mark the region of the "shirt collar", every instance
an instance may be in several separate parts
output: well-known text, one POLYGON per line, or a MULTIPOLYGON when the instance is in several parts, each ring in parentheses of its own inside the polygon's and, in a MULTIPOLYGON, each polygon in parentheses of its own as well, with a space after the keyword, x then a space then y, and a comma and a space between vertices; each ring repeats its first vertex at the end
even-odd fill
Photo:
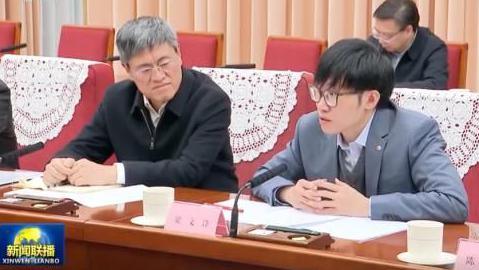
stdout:
POLYGON ((365 147, 366 145, 367 140, 372 121, 376 112, 375 110, 370 117, 367 123, 359 135, 355 140, 354 142, 348 144, 343 138, 341 134, 337 134, 337 145, 341 147, 344 150, 349 149, 351 144, 355 144, 362 147, 365 147))
POLYGON ((145 96, 143 96, 143 101, 145 106, 149 111, 154 113, 159 114, 163 111, 167 103, 166 104, 162 104, 158 110, 157 111, 145 96))
MULTIPOLYGON (((193 85, 193 79, 194 81, 193 74, 189 70, 182 68, 182 80, 178 90, 174 97, 168 102, 166 104, 164 111, 168 110, 179 117, 187 106, 188 99, 191 94, 193 85)), ((130 113, 133 114, 136 109, 146 108, 146 104, 144 101, 144 97, 133 82, 132 83, 136 89, 136 93, 135 100, 131 108, 130 113)))

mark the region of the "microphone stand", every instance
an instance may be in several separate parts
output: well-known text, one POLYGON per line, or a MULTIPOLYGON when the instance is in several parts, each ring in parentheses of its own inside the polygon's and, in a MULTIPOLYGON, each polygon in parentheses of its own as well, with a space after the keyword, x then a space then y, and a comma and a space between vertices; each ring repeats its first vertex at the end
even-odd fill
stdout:
POLYGON ((230 223, 230 232, 229 236, 233 238, 237 238, 238 228, 238 218, 239 214, 238 205, 238 201, 242 192, 246 189, 251 187, 251 182, 247 182, 246 184, 241 187, 236 195, 233 207, 232 207, 230 223))

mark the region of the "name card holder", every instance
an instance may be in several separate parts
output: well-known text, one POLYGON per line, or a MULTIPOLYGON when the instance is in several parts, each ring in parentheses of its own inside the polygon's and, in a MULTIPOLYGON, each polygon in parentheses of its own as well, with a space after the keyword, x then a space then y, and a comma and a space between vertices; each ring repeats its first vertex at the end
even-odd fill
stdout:
POLYGON ((169 211, 164 229, 167 230, 176 231, 199 234, 211 236, 226 236, 229 234, 225 219, 223 215, 222 208, 218 206, 192 203, 187 202, 175 201, 171 206, 169 211))
POLYGON ((275 231, 264 229, 264 225, 257 225, 253 226, 250 226, 245 229, 240 230, 238 237, 244 239, 268 242, 270 243, 283 244, 306 248, 317 249, 328 249, 334 241, 328 233, 322 233, 318 235, 303 234, 286 232, 280 231, 275 231))
POLYGON ((475 240, 479 241, 479 223, 465 223, 468 225, 469 229, 469 239, 474 240, 475 240))
POLYGON ((457 254, 456 262, 454 266, 454 270, 479 270, 479 241, 468 239, 459 239, 458 249, 457 254))
POLYGON ((71 216, 77 216, 76 212, 79 208, 77 204, 73 201, 69 199, 52 199, 29 196, 23 197, 18 196, 14 197, 0 198, 0 208, 4 208, 36 212, 53 214, 71 216))

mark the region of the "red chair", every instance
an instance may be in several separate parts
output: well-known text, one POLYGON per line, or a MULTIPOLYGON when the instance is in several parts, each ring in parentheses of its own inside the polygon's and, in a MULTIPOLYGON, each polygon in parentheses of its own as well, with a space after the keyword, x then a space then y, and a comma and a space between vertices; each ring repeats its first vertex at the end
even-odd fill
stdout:
POLYGON ((449 76, 447 84, 448 89, 457 88, 465 88, 466 81, 467 67, 468 43, 447 43, 448 59, 448 64, 449 76))
POLYGON ((108 60, 105 60, 113 55, 114 38, 115 32, 114 28, 71 25, 63 25, 61 31, 58 49, 58 57, 73 58, 96 61, 105 62, 108 60))
POLYGON ((463 177, 463 181, 466 191, 468 195, 469 205, 469 210, 468 221, 470 222, 479 223, 479 163, 470 168, 466 175, 463 177))
POLYGON ((261 155, 252 161, 243 161, 237 164, 236 165, 236 174, 239 179, 239 186, 241 186, 252 177, 255 171, 273 157, 277 153, 285 149, 287 144, 294 136, 296 124, 300 116, 306 113, 316 110, 315 103, 310 99, 309 90, 309 85, 313 80, 313 75, 309 73, 304 73, 296 88, 297 97, 297 101, 295 106, 289 114, 290 119, 286 130, 282 134, 278 136, 277 141, 273 148, 268 152, 260 154, 261 155))
MULTIPOLYGON (((16 45, 20 44, 21 34, 21 24, 20 22, 8 21, 0 21, 0 49, 2 49, 16 45)), ((19 49, 15 50, 10 53, 16 54, 20 53, 19 52, 19 49)), ((2 55, 0 52, 0 56, 2 55)))
POLYGON ((76 106, 74 114, 70 122, 64 126, 58 136, 51 140, 46 141, 43 149, 39 151, 24 156, 19 159, 20 168, 23 169, 39 171, 43 171, 45 166, 53 156, 65 146, 69 142, 78 135, 84 125, 88 123, 91 119, 103 97, 106 88, 114 82, 113 70, 110 65, 100 64, 96 64, 89 67, 88 76, 81 86, 81 98, 79 102, 76 106))
POLYGON ((302 71, 314 73, 321 55, 327 47, 327 42, 320 40, 314 40, 298 38, 270 36, 267 40, 264 62, 263 68, 267 70, 289 70, 302 72, 302 71))
POLYGON ((190 68, 194 66, 201 67, 218 67, 222 65, 223 61, 223 34, 219 33, 193 32, 177 32, 177 36, 183 64, 184 67, 190 68))

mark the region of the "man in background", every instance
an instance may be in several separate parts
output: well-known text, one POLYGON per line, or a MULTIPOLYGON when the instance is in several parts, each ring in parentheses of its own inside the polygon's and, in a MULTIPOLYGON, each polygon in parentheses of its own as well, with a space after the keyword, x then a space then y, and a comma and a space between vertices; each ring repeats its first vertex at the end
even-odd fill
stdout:
POLYGON ((228 130, 231 112, 230 100, 223 90, 206 75, 199 72, 182 68, 182 62, 175 31, 159 17, 141 17, 128 22, 119 29, 116 40, 121 62, 131 79, 116 83, 108 89, 102 102, 91 123, 85 127, 79 136, 66 146, 46 167, 44 174, 44 181, 52 185, 66 180, 74 185, 143 184, 150 186, 180 186, 233 192, 237 190, 237 179, 234 172, 233 159, 228 130), (113 152, 119 161, 113 165, 102 164, 113 152))
POLYGON ((395 72, 395 87, 402 88, 437 89, 447 89, 448 74, 447 53, 447 48, 444 42, 425 27, 419 27, 419 21, 420 19, 417 7, 414 1, 410 0, 386 0, 376 9, 373 15, 373 20, 372 35, 368 40, 373 44, 382 50, 382 52, 390 58, 395 72))
MULTIPOLYGON (((15 136, 12 113, 11 96, 10 90, 4 82, 0 80, 0 155, 4 154, 11 151, 16 150, 17 146, 16 136, 15 136)), ((18 168, 18 161, 16 158, 12 159, 3 159, 0 165, 0 167, 18 168)))

